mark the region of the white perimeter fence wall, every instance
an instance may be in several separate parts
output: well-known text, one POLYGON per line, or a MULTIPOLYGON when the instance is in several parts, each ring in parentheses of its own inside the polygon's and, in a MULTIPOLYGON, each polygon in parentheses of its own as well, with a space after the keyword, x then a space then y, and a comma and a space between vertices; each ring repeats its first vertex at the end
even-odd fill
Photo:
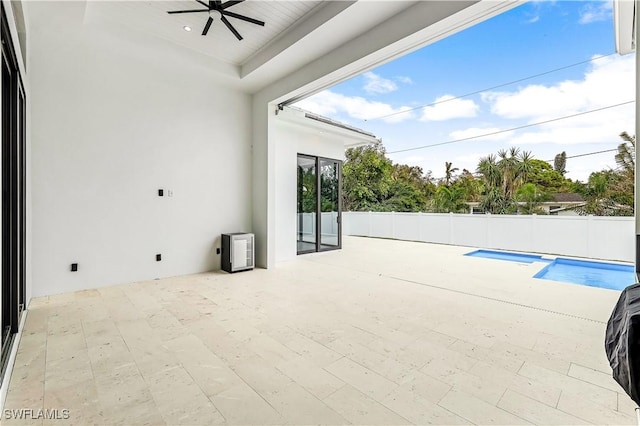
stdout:
POLYGON ((344 212, 343 217, 343 235, 363 236, 496 249, 561 255, 599 259, 633 262, 635 254, 635 230, 633 217, 558 216, 517 215, 404 213, 384 212, 344 212))

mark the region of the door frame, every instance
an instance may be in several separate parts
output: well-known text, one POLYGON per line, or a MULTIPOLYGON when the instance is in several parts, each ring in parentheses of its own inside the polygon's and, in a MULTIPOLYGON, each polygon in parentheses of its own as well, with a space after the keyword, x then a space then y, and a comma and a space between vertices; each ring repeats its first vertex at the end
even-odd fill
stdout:
POLYGON ((0 61, 3 77, 0 87, 0 108, 2 137, 0 154, 2 201, 1 228, 0 269, 1 273, 0 310, 1 335, 0 342, 0 385, 4 375, 26 303, 26 210, 27 206, 26 181, 27 176, 26 167, 27 156, 26 147, 26 93, 8 25, 7 12, 3 3, 0 7, 0 38, 2 39, 0 61))
MULTIPOLYGON (((297 153, 296 160, 301 157, 311 160, 314 160, 315 164, 316 184, 316 229, 315 248, 306 250, 298 250, 298 237, 300 234, 300 228, 297 229, 296 236, 296 251, 297 255, 313 253, 317 252, 318 242, 320 237, 318 234, 318 230, 317 226, 318 222, 318 196, 319 192, 318 179, 318 161, 316 156, 297 153)), ((298 192, 300 191, 299 182, 299 173, 297 162, 296 164, 297 171, 296 176, 297 176, 296 187, 296 197, 298 197, 298 192)), ((301 219, 298 217, 296 226, 299 227, 301 226, 301 219)), ((299 215, 299 205, 297 205, 296 209, 299 215)))
MULTIPOLYGON (((301 153, 297 153, 296 159, 302 157, 315 161, 316 181, 316 220, 315 229, 316 235, 315 248, 310 250, 296 251, 298 255, 342 249, 342 204, 342 160, 326 157, 301 153), (338 189, 338 212, 337 216, 338 232, 337 231, 338 242, 337 246, 322 247, 322 209, 321 202, 322 198, 321 185, 321 178, 320 163, 323 161, 333 162, 337 164, 338 189)), ((297 181, 296 192, 299 190, 297 181)))
POLYGON ((317 183, 317 205, 318 219, 316 223, 318 239, 316 246, 317 252, 322 252, 341 249, 342 247, 342 161, 340 160, 324 157, 316 157, 317 183), (338 189, 338 213, 337 217, 338 231, 337 230, 338 238, 338 244, 334 247, 322 248, 322 236, 321 232, 322 220, 321 191, 320 181, 321 183, 320 162, 323 160, 337 163, 338 189))

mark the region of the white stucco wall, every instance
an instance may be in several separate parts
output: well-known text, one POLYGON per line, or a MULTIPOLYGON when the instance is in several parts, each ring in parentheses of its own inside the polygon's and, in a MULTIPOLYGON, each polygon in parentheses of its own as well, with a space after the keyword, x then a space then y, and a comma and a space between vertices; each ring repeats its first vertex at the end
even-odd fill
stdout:
POLYGON ((279 116, 271 115, 269 138, 275 145, 275 210, 277 214, 275 218, 275 258, 277 262, 294 258, 297 254, 296 236, 297 222, 297 155, 304 154, 340 160, 344 160, 345 141, 350 138, 332 133, 329 128, 323 131, 315 127, 289 121, 279 116))
POLYGON ((188 61, 180 62, 149 47, 143 50, 133 44, 126 44, 82 23, 83 2, 29 3, 27 13, 32 21, 30 63, 33 159, 31 179, 33 188, 33 294, 37 296, 210 270, 219 268, 220 256, 216 254, 221 232, 251 231, 251 189, 250 96, 234 90, 214 79, 211 72, 188 61), (79 272, 70 272, 70 264, 78 262, 79 272), (164 189, 165 197, 158 197, 158 189, 164 189), (162 262, 156 262, 156 253, 162 254, 162 262))

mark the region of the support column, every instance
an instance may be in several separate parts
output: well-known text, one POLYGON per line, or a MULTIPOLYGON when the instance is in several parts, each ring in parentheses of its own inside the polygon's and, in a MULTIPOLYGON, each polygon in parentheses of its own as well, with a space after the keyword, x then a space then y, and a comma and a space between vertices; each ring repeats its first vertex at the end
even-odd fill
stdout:
MULTIPOLYGON (((635 133, 636 141, 640 133, 640 108, 638 101, 640 98, 640 83, 638 82, 640 66, 640 55, 638 51, 638 34, 640 30, 640 19, 638 11, 640 10, 640 0, 635 0, 635 33, 634 47, 636 56, 636 78, 635 97, 636 101, 635 106, 635 133)), ((634 205, 635 209, 635 222, 636 244, 635 265, 636 279, 638 279, 640 271, 640 216, 639 212, 640 208, 640 173, 637 156, 636 155, 635 164, 635 201, 634 205)))

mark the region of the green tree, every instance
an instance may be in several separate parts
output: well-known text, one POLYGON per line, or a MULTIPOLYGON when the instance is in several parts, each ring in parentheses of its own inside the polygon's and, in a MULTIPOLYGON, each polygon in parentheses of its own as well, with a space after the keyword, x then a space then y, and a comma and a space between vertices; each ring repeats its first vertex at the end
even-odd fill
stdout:
POLYGON ((618 145, 618 151, 614 158, 618 166, 624 173, 633 174, 635 171, 635 136, 631 136, 625 131, 619 135, 623 140, 624 142, 618 145))
POLYGON ((300 212, 309 213, 316 212, 317 197, 316 190, 316 175, 315 168, 305 168, 298 166, 298 181, 303 183, 299 187, 299 191, 297 195, 298 209, 300 212))
POLYGON ((604 171, 595 172, 590 175, 587 183, 580 188, 582 194, 587 203, 577 211, 581 214, 587 214, 599 216, 631 216, 634 214, 633 193, 633 187, 629 188, 625 191, 620 191, 623 179, 619 172, 612 170, 602 170, 604 171))
POLYGON ((445 185, 441 185, 436 189, 435 202, 436 212, 442 213, 446 213, 450 212, 455 213, 465 212, 468 208, 467 204, 466 204, 463 190, 459 187, 449 187, 445 185))
POLYGON ((630 216, 634 214, 635 163, 635 136, 631 136, 626 132, 622 132, 619 136, 624 141, 618 145, 617 152, 614 157, 618 167, 614 170, 604 170, 592 173, 586 184, 576 185, 576 189, 586 198, 586 205, 578 211, 582 214, 590 214, 602 216, 630 216))
POLYGON ((349 211, 377 210, 380 203, 388 197, 393 181, 392 177, 393 163, 386 157, 384 147, 380 141, 374 144, 347 149, 346 154, 346 159, 343 166, 343 201, 344 209, 349 211))
POLYGON ((488 212, 496 214, 515 213, 517 206, 515 199, 516 192, 520 186, 526 183, 528 177, 535 169, 531 152, 522 152, 517 148, 513 147, 508 150, 500 150, 497 156, 491 154, 480 159, 477 170, 482 177, 484 185, 484 192, 480 199, 480 207, 488 212))
POLYGON ((426 204, 427 199, 432 197, 435 193, 436 188, 431 178, 431 172, 423 172, 422 168, 418 166, 413 166, 394 164, 392 174, 392 179, 395 181, 399 181, 404 182, 416 189, 424 198, 426 204))
POLYGON ((630 136, 627 132, 623 132, 619 135, 624 141, 618 145, 618 151, 615 156, 615 160, 618 167, 617 171, 618 179, 613 182, 611 186, 611 198, 617 203, 629 206, 634 207, 635 170, 635 136, 630 136))
POLYGON ((346 153, 346 160, 343 166, 343 203, 345 210, 397 211, 401 212, 426 211, 428 201, 435 192, 435 186, 430 177, 430 172, 424 173, 421 167, 394 163, 386 157, 383 145, 379 142, 372 145, 348 149, 346 153))
POLYGON ((519 206, 519 212, 526 214, 544 214, 544 211, 539 207, 541 202, 546 201, 547 197, 534 183, 525 183, 516 191, 516 199, 518 202, 524 204, 519 206))
POLYGON ((464 200, 468 202, 477 202, 480 200, 480 196, 482 192, 483 186, 481 180, 473 176, 473 174, 466 169, 463 169, 462 173, 458 177, 453 183, 451 187, 459 188, 462 192, 464 200))
POLYGON ((546 193, 571 192, 572 182, 568 179, 564 178, 562 174, 556 170, 547 162, 537 159, 531 159, 532 169, 528 175, 527 182, 535 184, 539 189, 546 193))
POLYGON ((392 183, 389 193, 389 197, 381 202, 377 210, 382 211, 409 212, 425 211, 427 200, 424 194, 419 190, 406 181, 399 180, 392 183))

